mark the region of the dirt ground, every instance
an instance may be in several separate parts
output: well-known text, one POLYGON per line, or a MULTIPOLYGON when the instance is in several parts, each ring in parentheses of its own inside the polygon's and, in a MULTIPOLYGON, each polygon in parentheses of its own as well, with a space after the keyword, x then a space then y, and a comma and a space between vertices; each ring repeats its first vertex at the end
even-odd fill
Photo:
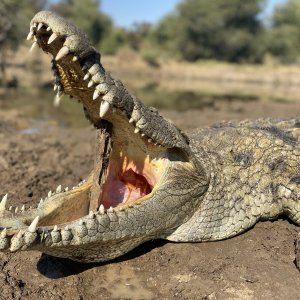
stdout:
MULTIPOLYGON (((119 259, 103 264, 82 264, 47 256, 37 252, 26 252, 14 254, 0 253, 0 299, 166 299, 300 299, 300 274, 294 263, 294 242, 299 231, 298 227, 286 220, 280 220, 272 222, 260 222, 252 229, 242 235, 223 241, 207 243, 173 243, 158 240, 146 243, 119 259)), ((92 167, 94 130, 92 128, 72 129, 26 119, 17 111, 0 111, 0 166, 1 196, 8 192, 10 206, 36 205, 40 198, 45 196, 49 189, 54 190, 60 183, 64 186, 73 186, 87 176, 92 167)), ((182 113, 162 112, 184 129, 207 125, 225 119, 237 119, 261 117, 285 117, 299 115, 300 111, 300 104, 289 104, 277 103, 273 104, 250 102, 246 104, 223 102, 214 107, 199 111, 189 111, 182 113)))

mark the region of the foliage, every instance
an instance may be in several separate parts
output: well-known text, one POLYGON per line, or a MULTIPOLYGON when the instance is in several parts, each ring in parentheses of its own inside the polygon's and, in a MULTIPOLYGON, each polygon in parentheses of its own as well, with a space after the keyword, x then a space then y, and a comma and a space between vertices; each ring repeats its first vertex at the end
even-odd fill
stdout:
POLYGON ((265 1, 261 0, 246 1, 242 0, 216 0, 212 1, 200 0, 184 0, 176 8, 175 12, 163 19, 154 32, 154 38, 159 46, 161 44, 164 50, 172 53, 179 52, 182 58, 189 61, 194 61, 200 59, 209 59, 213 58, 221 60, 226 60, 235 62, 248 61, 253 62, 262 61, 261 53, 255 53, 257 37, 263 32, 261 23, 257 16, 260 12, 265 1))
POLYGON ((51 10, 55 11, 61 15, 71 20, 87 34, 93 43, 93 44, 97 45, 106 35, 110 33, 113 25, 110 17, 100 12, 99 8, 100 4, 99 0, 62 0, 55 5, 51 6, 51 10))
POLYGON ((33 15, 38 11, 44 8, 46 1, 44 0, 29 0, 25 1, 13 0, 1 0, 0 5, 0 71, 3 79, 5 76, 5 71, 7 52, 10 50, 16 50, 19 45, 23 42, 27 35, 29 30, 29 23, 33 15))
POLYGON ((268 51, 274 56, 279 58, 282 63, 288 63, 299 62, 300 54, 299 56, 300 42, 300 2, 297 0, 290 0, 284 4, 277 7, 274 11, 272 19, 273 24, 269 32, 268 51))

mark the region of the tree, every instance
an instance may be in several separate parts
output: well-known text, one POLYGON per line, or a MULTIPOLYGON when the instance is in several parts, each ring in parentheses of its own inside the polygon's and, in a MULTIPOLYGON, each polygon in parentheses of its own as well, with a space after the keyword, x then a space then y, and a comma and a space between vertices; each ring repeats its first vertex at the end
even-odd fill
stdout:
POLYGON ((270 29, 269 36, 269 52, 273 55, 279 58, 281 62, 286 63, 292 63, 299 60, 300 38, 300 2, 297 0, 290 0, 286 3, 276 7, 273 14, 272 19, 272 25, 270 29))
POLYGON ((157 27, 154 33, 154 38, 158 44, 167 51, 180 53, 181 57, 189 61, 194 61, 198 59, 211 59, 228 60, 234 62, 246 61, 257 62, 262 59, 262 53, 255 53, 255 47, 258 37, 263 31, 263 27, 258 17, 266 0, 255 0, 251 1, 237 0, 216 0, 212 1, 202 0, 185 0, 178 4, 174 12, 166 17, 157 27))
POLYGON ((55 11, 64 17, 68 18, 71 20, 88 35, 91 40, 93 44, 97 45, 109 33, 112 28, 112 21, 110 17, 100 12, 99 8, 100 6, 100 0, 61 0, 58 4, 51 6, 51 10, 55 11))
POLYGON ((29 30, 29 23, 34 14, 38 11, 44 8, 46 4, 46 0, 29 0, 25 1, 13 0, 1 0, 0 5, 0 71, 3 79, 5 79, 5 70, 6 62, 8 51, 17 49, 19 45, 23 42, 29 30))

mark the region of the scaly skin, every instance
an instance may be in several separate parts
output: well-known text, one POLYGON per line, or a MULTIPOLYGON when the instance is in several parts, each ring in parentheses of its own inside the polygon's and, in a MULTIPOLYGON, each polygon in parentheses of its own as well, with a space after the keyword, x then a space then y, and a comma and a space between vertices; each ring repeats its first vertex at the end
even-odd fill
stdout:
POLYGON ((60 187, 34 210, 14 213, 6 210, 6 196, 0 204, 1 220, 0 251, 37 250, 57 256, 85 262, 105 261, 124 254, 145 241, 157 238, 186 242, 209 241, 224 239, 243 232, 260 220, 273 219, 284 213, 296 223, 300 224, 300 208, 299 193, 300 175, 299 120, 280 121, 264 120, 220 124, 185 135, 172 124, 160 116, 156 110, 145 106, 125 89, 121 82, 113 79, 100 63, 100 54, 93 48, 85 35, 76 27, 54 13, 42 11, 31 20, 29 39, 34 39, 36 44, 54 57, 52 64, 58 97, 64 93, 76 98, 82 103, 87 117, 97 129, 98 144, 94 170, 88 179, 70 191, 62 191, 60 187))

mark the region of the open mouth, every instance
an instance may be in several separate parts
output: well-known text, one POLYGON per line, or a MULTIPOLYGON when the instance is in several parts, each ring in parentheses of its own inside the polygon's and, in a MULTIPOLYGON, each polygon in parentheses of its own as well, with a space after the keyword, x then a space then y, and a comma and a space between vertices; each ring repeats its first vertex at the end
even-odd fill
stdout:
MULTIPOLYGON (((33 47, 39 46, 43 51, 53 56, 52 67, 54 78, 54 90, 58 92, 55 101, 57 105, 62 94, 66 94, 77 99, 83 106, 87 116, 98 130, 97 141, 97 148, 94 169, 91 175, 83 182, 69 190, 59 186, 55 192, 51 192, 39 203, 38 208, 30 211, 13 212, 6 209, 7 196, 3 199, 0 205, 1 216, 0 227, 11 234, 18 232, 21 228, 29 228, 32 232, 68 228, 68 224, 73 221, 96 214, 102 215, 116 211, 123 211, 140 203, 147 200, 155 191, 167 170, 169 163, 169 149, 164 146, 162 141, 147 132, 143 127, 143 122, 137 122, 134 116, 132 105, 123 105, 122 101, 116 102, 115 94, 111 95, 112 87, 108 84, 120 86, 121 82, 116 82, 104 70, 100 62, 100 55, 91 46, 87 46, 88 41, 84 39, 85 50, 72 52, 72 48, 76 42, 76 36, 63 31, 59 26, 48 24, 46 20, 31 24, 28 40, 33 40, 33 47), (75 42, 71 41, 74 36, 75 42)), ((79 32, 75 26, 70 31, 79 32)))

